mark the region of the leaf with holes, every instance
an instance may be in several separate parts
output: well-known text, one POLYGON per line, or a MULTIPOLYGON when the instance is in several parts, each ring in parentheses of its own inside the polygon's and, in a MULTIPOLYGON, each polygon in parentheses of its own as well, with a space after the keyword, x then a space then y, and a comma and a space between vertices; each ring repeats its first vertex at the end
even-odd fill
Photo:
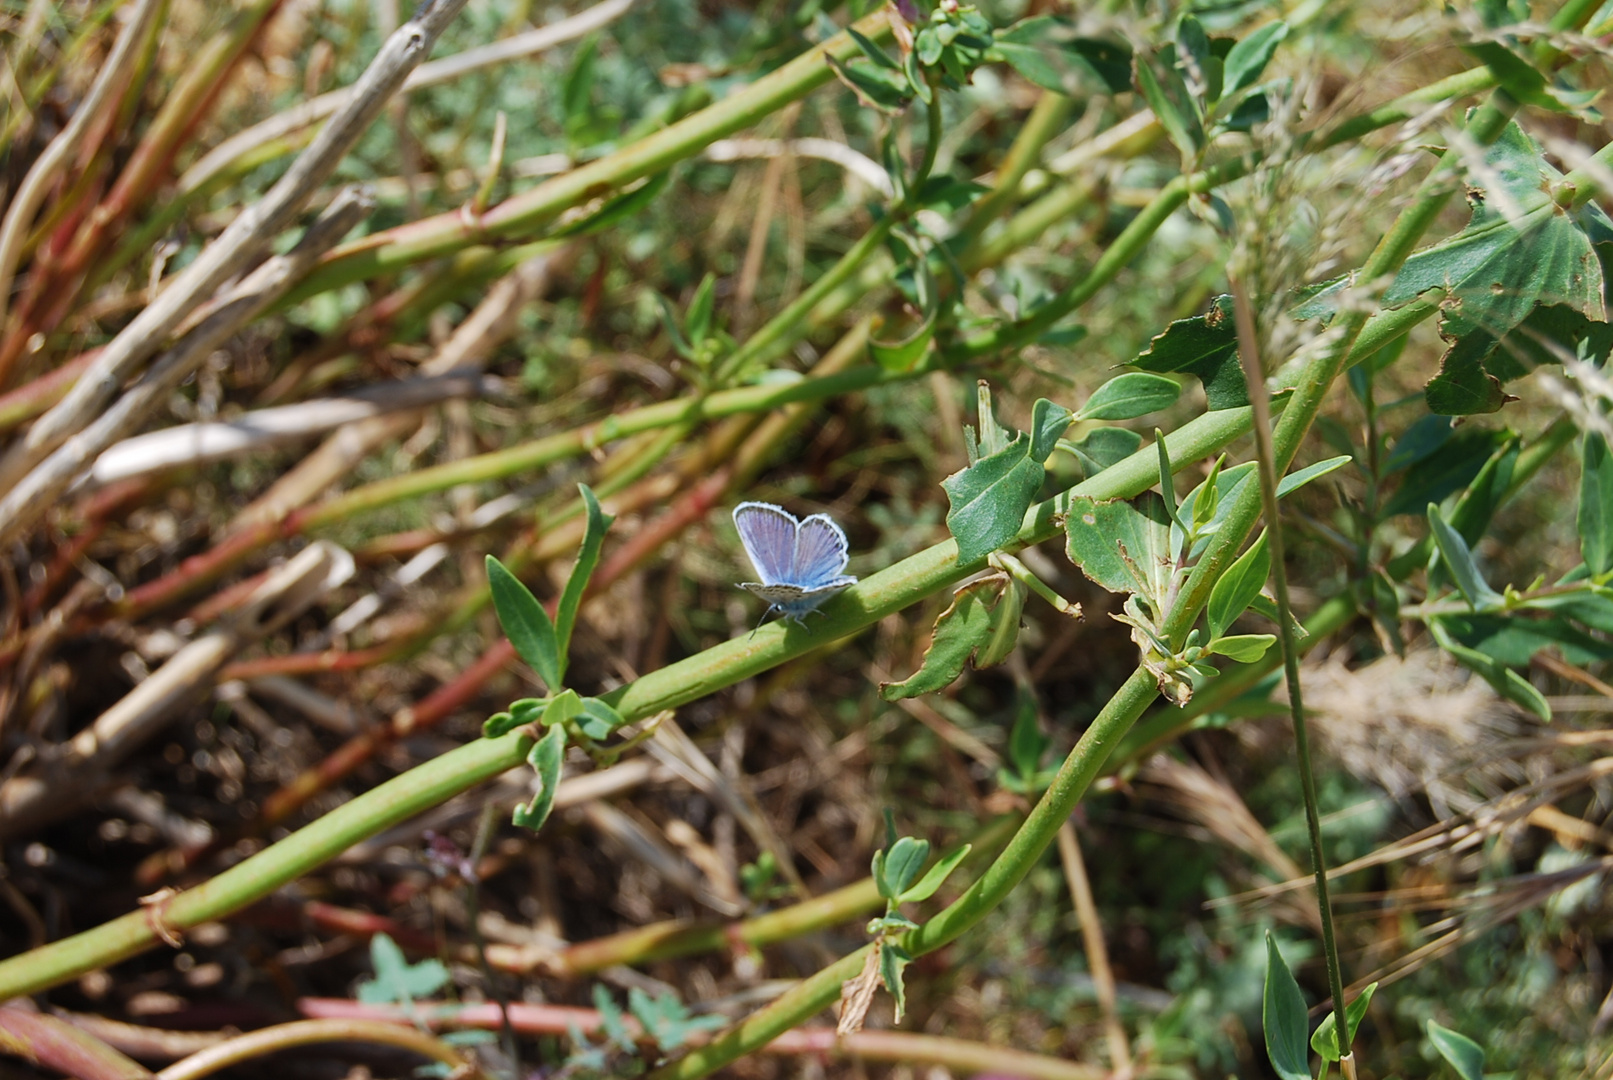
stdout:
POLYGON ((1171 573, 1170 542, 1171 521, 1162 497, 1150 491, 1134 500, 1096 500, 1087 495, 1072 498, 1065 522, 1067 555, 1089 579, 1111 592, 1139 594, 1157 614, 1161 612, 1171 573))

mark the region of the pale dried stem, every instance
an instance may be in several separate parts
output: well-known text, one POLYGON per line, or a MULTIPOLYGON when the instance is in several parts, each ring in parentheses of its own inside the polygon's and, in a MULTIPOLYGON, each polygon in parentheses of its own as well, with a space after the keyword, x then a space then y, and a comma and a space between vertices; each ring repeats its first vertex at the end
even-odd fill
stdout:
MULTIPOLYGON (((157 353, 170 333, 199 304, 257 257, 269 240, 290 226, 308 198, 329 178, 346 152, 366 129, 411 72, 426 58, 439 35, 467 0, 426 0, 414 17, 389 38, 326 126, 262 200, 246 209, 166 289, 110 342, 72 389, 0 458, 0 490, 12 485, 66 439, 90 423, 145 360, 157 353)), ((13 536, 27 520, 8 516, 5 526, 13 536)))
POLYGON ((74 153, 115 89, 125 81, 130 65, 136 62, 138 46, 145 38, 153 20, 162 6, 161 0, 140 0, 130 20, 125 24, 89 92, 76 108, 70 121, 32 165, 12 200, 0 229, 0 328, 4 325, 13 278, 28 231, 49 187, 74 153))
MULTIPOLYGON (((266 261, 236 287, 229 297, 157 360, 141 379, 110 408, 61 443, 0 499, 0 543, 16 538, 53 504, 99 455, 144 422, 182 381, 198 369, 212 351, 270 306, 369 212, 373 204, 367 194, 355 189, 346 192, 308 231, 293 251, 266 261)), ((62 404, 73 400, 71 391, 62 404)), ((83 387, 89 375, 74 388, 83 387)), ((54 411, 39 422, 48 422, 54 411)))
MULTIPOLYGON (((558 22, 421 66, 404 81, 401 92, 406 93, 447 82, 483 68, 528 57, 601 28, 628 11, 636 0, 607 0, 558 22)), ((328 92, 268 119, 225 140, 184 173, 179 182, 180 193, 188 194, 201 188, 244 155, 261 146, 294 133, 326 117, 347 105, 358 87, 328 92)))
POLYGON ((115 767, 133 750, 153 736, 182 707, 204 693, 223 664, 244 647, 274 632, 353 572, 353 559, 340 549, 322 542, 312 545, 274 573, 212 632, 185 646, 67 744, 51 754, 40 768, 0 784, 0 835, 21 836, 75 811, 105 787, 115 767))
POLYGON ((1116 984, 1103 938, 1102 926, 1074 825, 1066 819, 1058 832, 1058 847, 1066 879, 1076 910, 1088 963, 1101 1012, 1110 1053, 1112 1076, 1124 1080, 1132 1075, 1133 1068, 1128 1039, 1118 1013, 1116 984))

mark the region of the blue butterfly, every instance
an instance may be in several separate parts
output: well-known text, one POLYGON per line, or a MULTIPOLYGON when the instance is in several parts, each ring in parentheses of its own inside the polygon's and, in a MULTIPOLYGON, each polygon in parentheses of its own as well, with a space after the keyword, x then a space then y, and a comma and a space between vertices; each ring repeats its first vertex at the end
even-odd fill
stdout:
POLYGON ((825 514, 815 514, 801 520, 774 504, 747 501, 734 509, 733 518, 745 550, 762 582, 742 582, 739 586, 768 602, 770 611, 777 608, 786 618, 800 622, 826 600, 856 582, 857 578, 843 573, 848 561, 848 542, 841 528, 825 514))

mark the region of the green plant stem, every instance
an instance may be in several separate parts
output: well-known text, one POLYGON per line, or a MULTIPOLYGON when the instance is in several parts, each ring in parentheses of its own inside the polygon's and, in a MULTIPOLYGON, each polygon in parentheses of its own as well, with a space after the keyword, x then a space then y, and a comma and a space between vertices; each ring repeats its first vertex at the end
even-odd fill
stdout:
POLYGON ((1348 1059, 1351 1051, 1341 966, 1333 920, 1314 771, 1302 698, 1299 664, 1300 654, 1294 634, 1292 608, 1286 573, 1284 535, 1279 509, 1270 404, 1252 298, 1240 277, 1229 269, 1241 361, 1253 412, 1253 428, 1257 457, 1257 474, 1277 610, 1278 633, 1299 769, 1326 966, 1341 1059, 1348 1059))
MULTIPOLYGON (((157 925, 173 932, 226 916, 308 872, 369 836, 522 763, 532 740, 518 732, 499 739, 481 739, 441 755, 369 791, 198 887, 180 893, 156 908, 131 913, 87 931, 0 962, 0 1001, 39 991, 151 948, 161 941, 157 925)), ((631 721, 695 700, 860 630, 985 566, 985 559, 964 567, 957 564, 955 543, 948 539, 873 575, 826 605, 810 627, 776 623, 646 675, 608 698, 631 721)), ((1065 496, 1032 507, 1020 536, 1020 546, 1047 539, 1057 532, 1056 518, 1072 493, 1107 498, 1134 496, 1157 482, 1157 453, 1151 446, 1084 482, 1065 496)), ((1201 416, 1166 437, 1172 459, 1185 465, 1216 451, 1247 432, 1248 409, 1232 409, 1201 416)))
MULTIPOLYGON (((750 126, 769 114, 801 98, 834 77, 825 55, 844 61, 861 52, 848 33, 842 32, 712 105, 611 154, 546 181, 488 211, 473 227, 455 210, 371 236, 333 251, 313 274, 286 298, 287 304, 348 283, 391 273, 422 259, 439 257, 488 240, 528 235, 550 223, 567 210, 661 172, 718 140, 750 126)), ((888 40, 891 32, 886 15, 881 10, 858 21, 855 28, 874 41, 888 40)))
POLYGON ((993 188, 972 205, 967 221, 954 240, 955 245, 960 239, 967 246, 972 246, 981 233, 1007 208, 1018 193, 1025 176, 1038 162, 1043 148, 1064 126, 1072 113, 1074 102, 1068 95, 1044 90, 1029 114, 998 169, 993 188))

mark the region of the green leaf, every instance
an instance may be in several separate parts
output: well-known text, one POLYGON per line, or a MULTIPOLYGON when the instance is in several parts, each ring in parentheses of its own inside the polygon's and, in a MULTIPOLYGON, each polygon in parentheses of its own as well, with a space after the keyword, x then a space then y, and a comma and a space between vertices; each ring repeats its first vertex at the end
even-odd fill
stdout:
POLYGON ((920 669, 904 681, 880 685, 880 696, 889 702, 942 690, 958 678, 965 666, 990 637, 993 629, 992 612, 1000 582, 985 578, 967 584, 957 590, 950 605, 938 618, 933 629, 931 643, 925 653, 920 669))
POLYGON ((1051 741, 1041 733, 1035 700, 1027 693, 1022 692, 1014 723, 1010 733, 1008 749, 1008 757, 1021 779, 1032 779, 1038 773, 1042 757, 1051 741))
POLYGON ((1426 1029, 1429 1037, 1435 1048, 1463 1080, 1483 1080, 1484 1050, 1477 1042, 1458 1032, 1444 1027, 1433 1020, 1428 1020, 1426 1029))
POLYGON ((564 125, 568 138, 574 143, 590 141, 586 137, 591 118, 591 95, 594 79, 594 69, 598 48, 598 34, 589 34, 578 47, 562 87, 562 108, 564 116, 564 125))
POLYGON ((541 723, 544 727, 563 726, 582 714, 583 706, 581 697, 573 690, 566 690, 549 700, 542 715, 541 723))
POLYGON ((1070 50, 1084 62, 1101 81, 1111 94, 1127 93, 1132 87, 1131 75, 1132 53, 1130 46, 1122 42, 1092 38, 1074 38, 1069 45, 1070 50))
POLYGON ((907 76, 900 71, 894 71, 857 58, 844 64, 831 55, 825 53, 825 58, 842 81, 854 91, 865 106, 892 113, 900 111, 910 102, 913 92, 907 76))
POLYGON ((1455 506, 1448 521, 1470 545, 1476 544, 1486 531, 1496 509, 1509 496, 1515 466, 1521 449, 1521 440, 1513 434, 1504 431, 1502 444, 1485 462, 1455 506))
POLYGON ((1336 470, 1354 460, 1348 455, 1341 455, 1318 462, 1284 476, 1279 480, 1277 492, 1278 498, 1283 498, 1312 481, 1336 470))
POLYGON ((367 1004, 407 1004, 417 999, 430 997, 448 983, 451 974, 440 961, 430 958, 413 965, 408 963, 402 951, 393 939, 384 932, 375 934, 369 943, 375 978, 360 983, 357 989, 358 1000, 367 1004))
POLYGON ((1088 578, 1112 593, 1139 593, 1158 614, 1169 583, 1170 567, 1170 519, 1161 496, 1151 491, 1135 500, 1096 500, 1087 495, 1073 498, 1065 522, 1068 556, 1088 578))
POLYGON ((691 300, 685 321, 685 328, 692 345, 697 348, 708 337, 711 327, 714 304, 714 289, 716 278, 714 273, 708 272, 703 278, 691 300))
POLYGON ((1466 541, 1445 521, 1436 504, 1430 503, 1427 508, 1427 515, 1433 538, 1441 556, 1449 569, 1459 589, 1472 607, 1498 602, 1501 598, 1486 582, 1474 561, 1466 541))
POLYGON ((1100 387, 1088 399, 1077 414, 1077 419, 1110 421, 1133 419, 1168 407, 1175 403, 1181 392, 1180 384, 1166 377, 1145 372, 1131 372, 1117 376, 1100 387))
POLYGON ((1582 556, 1592 575, 1599 575, 1613 568, 1613 462, 1604 436, 1588 430, 1584 436, 1577 522, 1582 556))
POLYGON ((1195 375, 1204 386, 1209 409, 1213 411, 1248 405, 1246 380, 1237 356, 1237 337, 1233 317, 1233 302, 1231 296, 1218 296, 1206 314, 1172 322, 1163 332, 1153 338, 1147 350, 1131 361, 1131 365, 1154 374, 1179 372, 1195 375))
POLYGON ((862 52, 872 61, 876 64, 894 71, 900 70, 900 65, 886 53, 883 49, 852 27, 847 27, 846 31, 862 52))
POLYGON ((555 623, 556 646, 560 662, 560 676, 562 680, 569 663, 569 649, 575 622, 586 587, 598 563, 603 539, 614 518, 604 512, 592 490, 585 484, 578 484, 579 490, 585 505, 586 515, 585 531, 577 559, 558 602, 555 623))
MULTIPOLYGON (((1312 1049, 1326 1061, 1335 1062, 1340 1061, 1341 1055, 1336 1034, 1336 1013, 1330 1009, 1312 1036, 1310 1042, 1312 1049)), ((1354 1001, 1349 1002, 1346 1008, 1346 1019, 1352 1044, 1361 1020, 1365 1015, 1378 983, 1374 982, 1363 989, 1354 1001)))
POLYGON ((1308 1029, 1307 1013, 1303 998, 1290 970, 1278 950, 1273 935, 1268 931, 1266 936, 1267 946, 1267 964, 1263 1000, 1262 1022, 1268 1054, 1280 1080, 1311 1080, 1306 1038, 1308 1029))
POLYGON ((1173 144, 1185 155, 1195 155, 1204 145, 1204 131, 1188 89, 1174 63, 1174 49, 1160 50, 1159 58, 1152 61, 1140 54, 1134 60, 1136 84, 1173 144))
POLYGON ((529 698, 512 702, 508 709, 489 718, 483 724, 483 736, 487 738, 497 738, 517 728, 537 721, 547 703, 546 699, 533 699, 529 698))
POLYGON ((898 901, 913 883, 928 858, 930 846, 928 841, 911 837, 900 837, 876 864, 876 882, 880 895, 887 900, 898 901))
POLYGON ((1462 48, 1483 62, 1495 76, 1500 86, 1518 102, 1555 112, 1583 115, 1598 95, 1598 91, 1575 91, 1554 85, 1531 63, 1498 41, 1490 40, 1464 44, 1462 48))
POLYGON ((591 697, 582 699, 580 712, 577 718, 579 722, 578 726, 583 735, 597 742, 603 740, 626 723, 625 718, 610 704, 598 698, 591 697))
POLYGON ((1011 66, 1033 84, 1056 93, 1069 94, 1075 86, 1074 65, 1068 63, 1062 51, 1051 45, 1023 44, 1004 40, 999 36, 994 40, 992 53, 1011 66))
POLYGON ((1449 239, 1411 255, 1383 296, 1386 306, 1397 306, 1436 288, 1447 292, 1439 332, 1452 344, 1439 373, 1425 391, 1431 411, 1460 415, 1498 409, 1506 399, 1500 385, 1527 370, 1528 348, 1500 348, 1514 330, 1524 326, 1539 307, 1557 305, 1568 309, 1551 317, 1546 325, 1568 326, 1574 313, 1591 323, 1606 323, 1603 270, 1585 224, 1594 219, 1557 205, 1551 193, 1562 175, 1545 162, 1532 140, 1512 123, 1486 151, 1469 182, 1471 214, 1468 225, 1449 239))
POLYGON ((914 885, 902 892, 899 898, 900 903, 921 902, 932 897, 948 877, 962 862, 970 852, 972 845, 966 844, 944 856, 914 885))
POLYGON ((1570 618, 1551 617, 1539 618, 1520 613, 1501 615, 1442 616, 1440 621, 1453 638, 1462 644, 1510 667, 1526 668, 1541 649, 1554 648, 1570 663, 1581 666, 1613 659, 1613 644, 1589 633, 1568 619, 1582 618, 1590 605, 1608 606, 1608 601, 1600 597, 1586 596, 1577 603, 1564 608, 1570 618))
POLYGON ((1033 407, 1030 458, 1039 463, 1044 463, 1054 450, 1058 442, 1072 422, 1073 416, 1069 410, 1045 398, 1036 401, 1033 407))
POLYGON ((1263 531, 1256 542, 1227 569, 1213 587, 1207 606, 1208 625, 1212 638, 1220 637, 1250 605, 1263 589, 1270 573, 1270 558, 1265 535, 1263 531))
POLYGON ((636 186, 607 200, 594 212, 556 228, 549 235, 556 238, 592 235, 614 226, 647 208, 667 188, 671 175, 669 170, 655 174, 636 186))
POLYGON ((632 1034, 624 1023, 624 1014, 612 998, 608 989, 602 984, 596 983, 591 992, 596 1011, 600 1014, 602 1028, 611 1042, 624 1049, 631 1049, 636 1045, 632 1034))
POLYGON ((1005 661, 1016 647, 1021 625, 1021 620, 1027 587, 1011 577, 1002 587, 999 600, 991 612, 989 632, 977 650, 973 662, 977 670, 992 667, 1005 661))
POLYGON ((558 723, 548 728, 544 736, 533 745, 527 759, 537 775, 538 787, 528 805, 516 805, 512 818, 513 824, 536 831, 541 828, 552 810, 561 775, 566 737, 564 725, 558 723))
POLYGON ((1012 541, 1018 534, 1026 513, 1036 497, 1045 475, 1042 463, 1031 458, 1032 440, 1030 435, 1021 433, 1003 449, 987 456, 942 481, 951 506, 945 521, 958 546, 957 562, 961 566, 971 565, 1012 541))
POLYGON ((905 1002, 904 969, 911 961, 910 955, 896 945, 888 943, 881 949, 880 959, 882 979, 893 1000, 895 1022, 899 1024, 905 1013, 905 1002))
POLYGON ((1286 37, 1289 28, 1284 21, 1278 20, 1260 27, 1233 45, 1225 57, 1222 96, 1228 97, 1256 83, 1273 56, 1278 46, 1286 37))
POLYGON ((1414 423, 1398 441, 1385 463, 1386 472, 1405 470, 1406 475, 1400 486, 1384 504, 1384 516, 1411 513, 1423 515, 1429 502, 1439 503, 1472 482, 1485 466, 1485 462, 1509 439, 1509 433, 1468 424, 1452 433, 1448 416, 1428 416, 1414 423))
POLYGON ((554 627, 547 613, 526 587, 495 556, 487 555, 486 566, 492 598, 501 627, 523 661, 538 674, 551 694, 558 693, 562 688, 564 667, 554 627))
POLYGON ((1483 652, 1466 646, 1457 640, 1441 617, 1428 620, 1427 625, 1436 642, 1458 662, 1481 676, 1501 695, 1528 710, 1544 722, 1550 722, 1552 710, 1543 695, 1518 672, 1483 652))
POLYGON ((1253 663, 1261 658, 1276 640, 1275 635, 1265 634, 1253 634, 1222 637, 1212 639, 1206 647, 1207 652, 1223 656, 1238 663, 1253 663))
POLYGON ((1081 464, 1086 477, 1090 478, 1135 453, 1141 445, 1143 438, 1142 434, 1123 428, 1097 428, 1075 443, 1064 443, 1064 447, 1074 453, 1081 464))

